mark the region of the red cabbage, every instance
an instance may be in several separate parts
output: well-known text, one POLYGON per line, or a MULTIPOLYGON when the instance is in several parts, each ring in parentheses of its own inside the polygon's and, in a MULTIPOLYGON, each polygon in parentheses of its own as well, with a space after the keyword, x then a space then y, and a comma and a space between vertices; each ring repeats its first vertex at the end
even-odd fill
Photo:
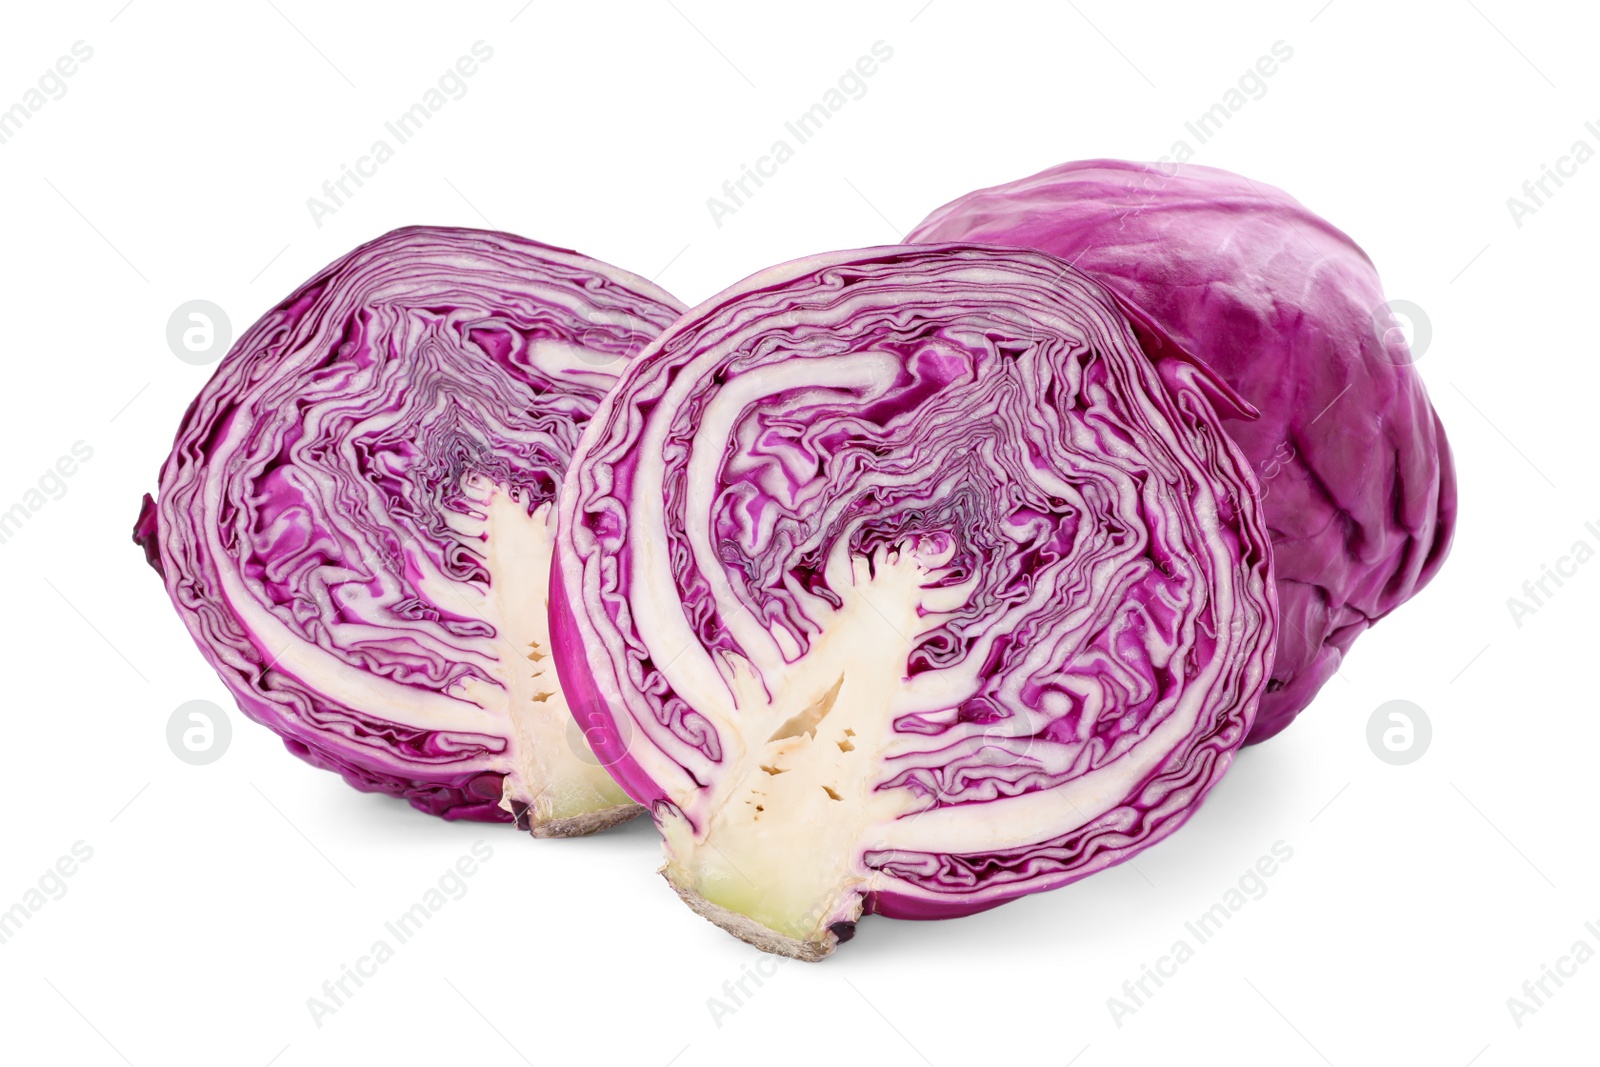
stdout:
POLYGON ((679 314, 682 305, 646 280, 574 253, 494 232, 414 226, 387 234, 337 260, 260 319, 233 347, 185 416, 160 481, 159 503, 147 502, 135 532, 196 642, 248 716, 280 734, 291 752, 363 789, 404 797, 417 808, 448 818, 506 820, 550 836, 589 832, 638 813, 591 754, 570 718, 549 649, 545 600, 554 498, 581 428, 625 364, 679 314))
POLYGON ((1133 855, 1175 831, 1229 766, 1267 681, 1275 622, 1268 541, 1253 475, 1212 408, 1227 392, 1190 361, 1147 357, 1124 308, 1092 279, 1041 253, 949 246, 874 249, 813 257, 763 271, 686 314, 629 366, 586 430, 561 493, 550 615, 557 660, 573 709, 623 788, 651 809, 664 836, 666 878, 695 910, 759 947, 812 960, 831 952, 863 913, 931 919, 967 914, 1071 882, 1133 855))
POLYGON ((935 211, 908 236, 910 242, 972 241, 1037 249, 1065 259, 1144 311, 1182 347, 1198 357, 1262 413, 1259 419, 1226 418, 1224 426, 1257 470, 1272 538, 1281 626, 1272 677, 1248 741, 1262 741, 1286 727, 1335 672, 1357 636, 1425 586, 1443 562, 1453 533, 1456 505, 1454 472, 1446 436, 1390 316, 1375 268, 1355 242, 1280 190, 1213 168, 1100 160, 1069 163, 1019 181, 968 194, 935 211))

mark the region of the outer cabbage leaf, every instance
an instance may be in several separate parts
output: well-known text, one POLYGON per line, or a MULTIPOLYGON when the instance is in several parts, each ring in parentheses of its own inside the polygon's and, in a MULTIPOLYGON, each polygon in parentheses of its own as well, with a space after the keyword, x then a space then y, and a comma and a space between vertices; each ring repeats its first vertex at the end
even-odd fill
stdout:
POLYGON ((587 833, 638 813, 594 757, 570 719, 549 647, 545 607, 555 494, 582 427, 625 364, 678 315, 682 305, 646 280, 574 253, 501 233, 415 226, 386 234, 336 261, 261 318, 230 351, 186 414, 161 476, 158 504, 147 498, 136 532, 186 626, 247 715, 280 734, 291 752, 363 789, 404 797, 418 809, 449 818, 517 821, 541 836, 587 833))
POLYGON ((757 946, 811 960, 828 954, 865 912, 924 919, 963 915, 1085 877, 1173 833, 1230 765, 1267 680, 1275 625, 1269 547, 1250 468, 1218 423, 1205 371, 1180 360, 1148 360, 1123 310, 1101 286, 1048 255, 954 246, 874 249, 812 257, 757 274, 685 315, 630 366, 589 425, 562 490, 551 604, 552 635, 572 706, 602 759, 663 830, 667 878, 695 910, 757 946))
POLYGON ((1456 508, 1454 469, 1447 441, 1368 257, 1352 240, 1282 191, 1208 167, 1099 160, 1069 163, 1015 182, 968 194, 935 211, 908 236, 909 242, 976 241, 1038 249, 1064 258, 1143 310, 1179 345, 1197 356, 1262 413, 1260 419, 1228 419, 1225 427, 1250 459, 1261 482, 1273 544, 1281 625, 1273 675, 1248 741, 1259 742, 1282 730, 1310 702, 1363 631, 1419 591, 1441 567, 1452 537, 1456 508))

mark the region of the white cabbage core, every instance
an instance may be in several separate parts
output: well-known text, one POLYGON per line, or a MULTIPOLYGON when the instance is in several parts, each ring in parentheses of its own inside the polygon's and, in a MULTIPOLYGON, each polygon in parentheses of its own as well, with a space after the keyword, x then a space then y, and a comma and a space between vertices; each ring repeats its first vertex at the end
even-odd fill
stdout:
POLYGON ((674 885, 800 941, 816 941, 832 922, 855 919, 851 906, 872 876, 861 862, 864 852, 890 838, 896 821, 919 806, 909 791, 878 789, 896 717, 914 709, 904 667, 918 637, 944 620, 938 610, 959 606, 967 590, 928 589, 949 557, 880 549, 871 560, 848 554, 842 539, 828 562, 827 581, 844 603, 838 610, 820 604, 815 617, 827 620, 806 653, 769 681, 771 693, 746 665, 735 660, 733 680, 738 717, 748 746, 724 757, 730 765, 698 808, 710 815, 698 832, 683 818, 663 819, 669 859, 667 873, 674 885))
POLYGON ((566 820, 633 803, 595 758, 574 722, 551 653, 547 611, 548 583, 554 540, 554 504, 545 503, 529 514, 526 505, 504 486, 470 476, 463 487, 482 513, 483 519, 451 513, 451 527, 482 556, 493 581, 486 591, 454 581, 425 586, 419 591, 434 602, 473 614, 491 624, 498 635, 489 651, 495 686, 472 678, 460 687, 462 696, 498 718, 509 741, 503 807, 510 812, 517 801, 528 806, 527 821, 535 832, 566 820))

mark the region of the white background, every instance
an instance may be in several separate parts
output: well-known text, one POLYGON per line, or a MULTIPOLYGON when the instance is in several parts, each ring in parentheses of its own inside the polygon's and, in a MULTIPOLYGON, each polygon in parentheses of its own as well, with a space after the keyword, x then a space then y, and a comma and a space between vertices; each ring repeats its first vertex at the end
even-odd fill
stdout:
POLYGON ((103 2, 9 5, 0 39, 0 109, 16 102, 79 39, 94 54, 0 151, 6 349, 0 511, 16 502, 80 439, 94 455, 0 552, 7 698, 0 910, 17 902, 79 840, 93 855, 0 951, 0 1060, 91 1064, 576 1063, 1045 1063, 1497 1064, 1593 1062, 1600 962, 1586 964, 1518 1027, 1505 1002, 1581 939, 1600 950, 1600 865, 1595 861, 1595 603, 1600 563, 1588 563, 1518 627, 1505 602, 1581 539, 1600 548, 1600 504, 1592 478, 1598 159, 1517 225, 1505 201, 1582 138, 1600 149, 1595 13, 1505 0, 1225 4, 808 3, 802 6, 654 0, 626 5, 507 1, 451 4, 103 2), (1132 864, 974 918, 931 924, 872 919, 826 964, 783 963, 730 1015, 708 1006, 762 956, 689 913, 657 876, 654 831, 641 822, 590 840, 536 843, 505 827, 437 822, 303 764, 237 712, 192 645, 128 534, 184 409, 211 371, 175 359, 164 338, 172 309, 197 297, 227 309, 235 334, 331 258, 402 223, 491 224, 636 269, 692 304, 755 269, 802 254, 889 242, 950 197, 1078 157, 1159 158, 1183 137, 1210 163, 1283 187, 1354 235, 1381 267, 1389 296, 1424 307, 1433 333, 1419 366, 1451 436, 1460 473, 1461 521, 1453 555, 1434 586, 1360 640, 1342 672, 1291 730, 1243 756, 1194 821, 1132 864), (416 138, 319 228, 305 204, 480 39, 494 55, 416 138), (467 889, 319 1028, 306 1005, 481 838, 494 849, 467 889), (815 138, 719 228, 705 205, 881 39, 894 54, 815 138), (1280 840, 1294 855, 1196 956, 1119 1026, 1107 1005, 1280 840), (167 717, 191 698, 229 706, 234 740, 218 763, 193 768, 167 750, 167 717), (1380 763, 1365 742, 1368 716, 1392 698, 1416 701, 1433 721, 1432 747, 1409 767, 1380 763), (1184 130, 1281 39, 1293 56, 1206 145, 1184 130))

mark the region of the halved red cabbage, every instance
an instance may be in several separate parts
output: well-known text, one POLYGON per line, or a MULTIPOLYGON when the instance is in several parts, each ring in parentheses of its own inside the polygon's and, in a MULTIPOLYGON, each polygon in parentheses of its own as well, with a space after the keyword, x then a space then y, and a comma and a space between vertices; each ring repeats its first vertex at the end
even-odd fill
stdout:
POLYGON ((405 797, 418 809, 449 818, 517 821, 539 835, 568 835, 602 828, 639 812, 593 757, 570 719, 550 649, 545 606, 555 494, 582 427, 623 366, 678 315, 682 305, 642 278, 579 255, 503 233, 413 226, 380 237, 335 262, 269 312, 238 341, 186 414, 161 477, 158 505, 148 498, 136 532, 185 624, 248 716, 281 734, 289 750, 360 788, 405 797))
POLYGON ((1260 411, 1260 419, 1226 419, 1225 429, 1241 447, 1261 480, 1273 548, 1281 624, 1273 675, 1247 742, 1262 741, 1286 727, 1334 673, 1359 633, 1421 590, 1441 566, 1453 535, 1456 507, 1454 470, 1447 439, 1387 306, 1376 269, 1355 242, 1282 191, 1221 170, 1201 166, 1096 160, 1064 164, 1022 180, 965 195, 932 213, 906 239, 911 242, 973 241, 1041 250, 1065 259, 1144 311, 1260 411))
POLYGON ((575 714, 628 794, 651 808, 664 837, 666 877, 693 909, 760 948, 813 960, 829 953, 865 911, 913 919, 959 916, 1076 880, 1139 852, 1177 829, 1230 764, 1268 678, 1275 620, 1268 541, 1250 468, 1219 425, 1206 372, 1180 359, 1148 359, 1121 308, 1099 284, 1047 255, 955 245, 872 249, 818 256, 763 271, 690 311, 630 366, 587 428, 561 494, 550 616, 557 660, 575 714))

